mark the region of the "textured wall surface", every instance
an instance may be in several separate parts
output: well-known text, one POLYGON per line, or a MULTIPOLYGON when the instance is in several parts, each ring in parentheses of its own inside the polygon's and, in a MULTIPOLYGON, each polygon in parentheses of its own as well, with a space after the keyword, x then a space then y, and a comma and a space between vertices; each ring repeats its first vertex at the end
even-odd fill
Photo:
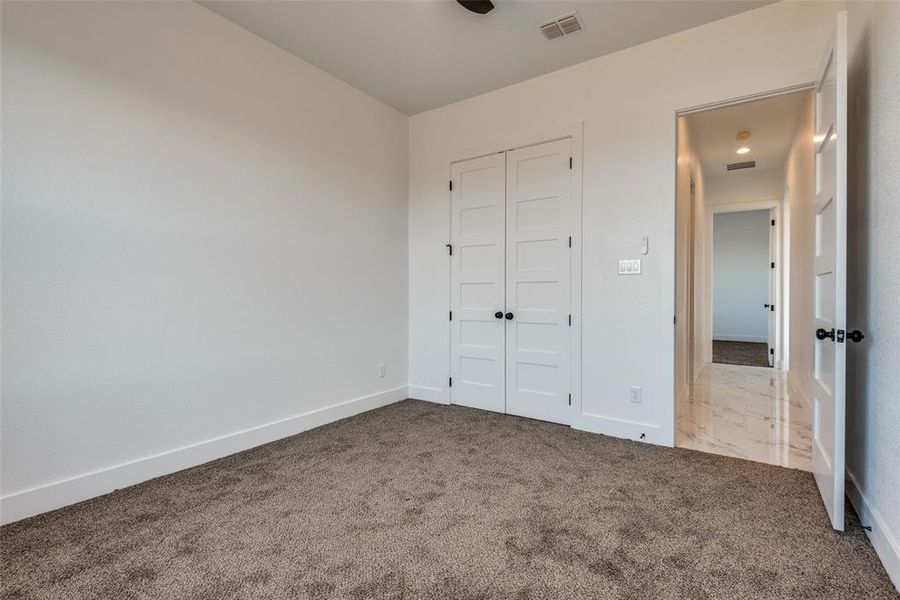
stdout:
POLYGON ((849 115, 850 141, 849 154, 850 166, 848 220, 848 328, 864 330, 866 340, 848 348, 847 439, 847 469, 884 530, 874 532, 894 546, 894 583, 900 585, 900 471, 900 99, 900 2, 850 2, 849 7, 849 27, 851 33, 849 115))

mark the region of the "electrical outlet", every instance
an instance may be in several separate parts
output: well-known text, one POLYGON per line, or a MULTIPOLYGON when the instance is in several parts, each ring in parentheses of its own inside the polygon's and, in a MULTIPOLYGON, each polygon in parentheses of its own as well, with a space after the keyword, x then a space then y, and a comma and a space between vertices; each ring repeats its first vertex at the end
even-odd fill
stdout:
POLYGON ((378 367, 378 377, 383 379, 386 375, 386 365, 381 363, 378 367))
POLYGON ((633 403, 642 403, 642 388, 638 386, 632 386, 630 389, 630 401, 633 403))

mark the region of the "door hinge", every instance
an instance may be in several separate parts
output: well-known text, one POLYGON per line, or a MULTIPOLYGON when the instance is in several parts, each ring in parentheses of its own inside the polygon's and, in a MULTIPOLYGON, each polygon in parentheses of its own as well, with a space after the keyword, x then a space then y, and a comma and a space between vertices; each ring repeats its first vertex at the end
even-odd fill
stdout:
POLYGON ((771 220, 771 225, 774 226, 775 226, 776 220, 774 219, 771 220))
POLYGON ((773 355, 774 355, 774 348, 770 348, 770 354, 773 355))
POLYGON ((449 190, 452 191, 453 189, 453 183, 451 179, 449 182, 449 190))
POLYGON ((775 262, 771 262, 770 264, 770 268, 773 269, 775 268, 775 262))
POLYGON ((452 256, 453 252, 453 248, 452 244, 448 244, 450 243, 444 245, 448 248, 449 255, 452 256))
POLYGON ((569 169, 571 170, 573 167, 573 158, 571 157, 569 157, 569 169))
POLYGON ((572 316, 570 313, 568 316, 568 326, 571 326, 572 324, 572 316))
POLYGON ((452 311, 449 311, 449 320, 452 321, 452 311))
POLYGON ((673 324, 677 324, 677 316, 673 316, 673 324))
POLYGON ((568 241, 568 247, 571 248, 572 246, 572 236, 569 236, 568 241))
POLYGON ((845 339, 845 330, 841 329, 838 329, 836 333, 836 340, 834 340, 838 343, 844 343, 845 339))
POLYGON ((449 380, 449 387, 452 387, 452 377, 450 377, 449 380))
POLYGON ((572 402, 572 397, 571 393, 569 394, 568 395, 568 405, 571 406, 572 402))

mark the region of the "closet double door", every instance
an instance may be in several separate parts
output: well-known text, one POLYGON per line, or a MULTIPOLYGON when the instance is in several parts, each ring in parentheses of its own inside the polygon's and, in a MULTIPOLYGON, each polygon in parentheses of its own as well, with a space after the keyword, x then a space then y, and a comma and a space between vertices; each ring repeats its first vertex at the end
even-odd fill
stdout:
POLYGON ((451 337, 450 393, 453 404, 568 424, 570 420, 571 322, 572 138, 566 138, 457 162, 451 164, 451 337))

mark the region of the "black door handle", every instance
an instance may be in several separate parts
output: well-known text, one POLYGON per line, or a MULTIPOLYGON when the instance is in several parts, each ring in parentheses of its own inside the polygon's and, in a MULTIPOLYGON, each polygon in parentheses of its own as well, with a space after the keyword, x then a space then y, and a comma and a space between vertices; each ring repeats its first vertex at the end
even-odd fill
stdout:
POLYGON ((822 328, 816 329, 816 338, 819 340, 824 340, 829 337, 833 342, 835 338, 835 331, 832 327, 832 329, 828 331, 822 328))
POLYGON ((861 331, 857 330, 852 331, 848 332, 847 337, 850 341, 857 343, 861 342, 865 337, 861 331))
POLYGON ((509 312, 508 311, 505 315, 505 318, 508 320, 512 320, 514 317, 513 313, 509 312))
POLYGON ((503 318, 504 315, 502 311, 497 311, 494 315, 496 319, 500 319, 503 318))
POLYGON ((768 308, 771 306, 768 304, 764 304, 764 308, 768 308))

